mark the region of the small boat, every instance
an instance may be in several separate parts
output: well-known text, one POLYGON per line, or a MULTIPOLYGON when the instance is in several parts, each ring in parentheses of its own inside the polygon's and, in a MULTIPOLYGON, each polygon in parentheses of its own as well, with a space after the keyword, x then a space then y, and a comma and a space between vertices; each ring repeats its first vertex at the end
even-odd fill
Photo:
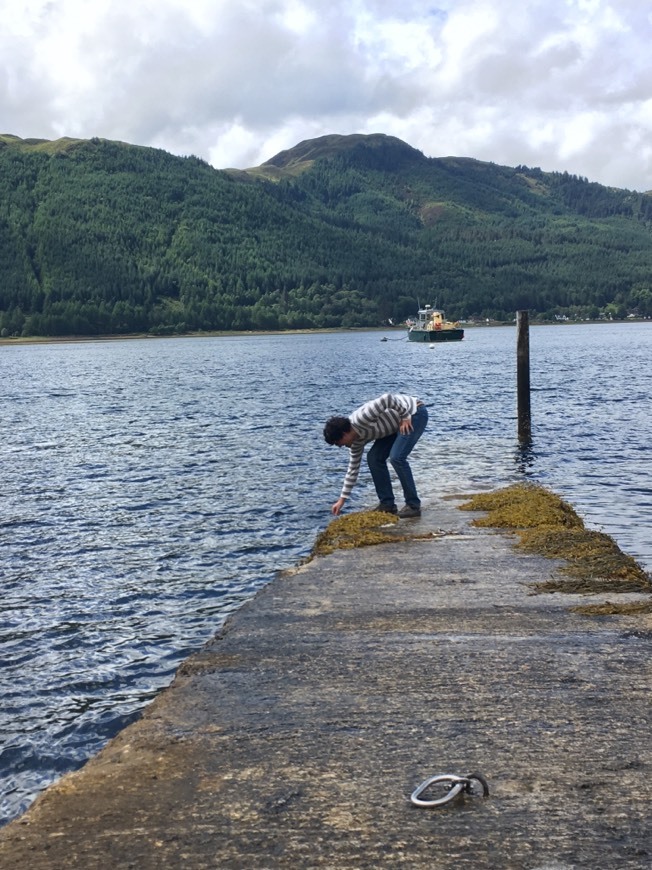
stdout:
POLYGON ((428 342, 461 341, 464 337, 464 330, 456 323, 446 320, 444 312, 428 305, 418 310, 417 320, 409 326, 408 337, 409 341, 428 342))

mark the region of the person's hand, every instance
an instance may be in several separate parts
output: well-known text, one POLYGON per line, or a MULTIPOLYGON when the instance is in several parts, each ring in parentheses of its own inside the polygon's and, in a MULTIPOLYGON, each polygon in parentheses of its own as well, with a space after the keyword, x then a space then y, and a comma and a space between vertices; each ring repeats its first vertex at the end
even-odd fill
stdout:
POLYGON ((332 506, 331 511, 335 516, 339 515, 344 505, 346 500, 340 497, 332 506))
POLYGON ((399 427, 399 431, 401 435, 406 435, 413 431, 413 425, 412 427, 411 417, 401 420, 399 427))

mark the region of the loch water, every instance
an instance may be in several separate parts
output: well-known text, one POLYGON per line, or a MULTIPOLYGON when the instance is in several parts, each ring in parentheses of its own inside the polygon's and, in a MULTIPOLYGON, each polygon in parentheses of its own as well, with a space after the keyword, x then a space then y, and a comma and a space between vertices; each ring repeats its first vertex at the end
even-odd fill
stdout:
MULTIPOLYGON (((44 787, 94 754, 170 681, 180 661, 208 640, 232 612, 283 569, 301 561, 330 519, 329 508, 338 495, 348 453, 323 444, 323 421, 387 390, 415 393, 429 405, 430 423, 412 458, 424 505, 446 494, 487 490, 523 479, 538 480, 571 502, 589 526, 611 534, 623 549, 652 571, 652 323, 537 326, 530 329, 533 440, 530 447, 520 447, 516 434, 516 331, 513 327, 468 329, 464 342, 430 346, 407 342, 402 331, 175 338, 6 345, 0 347, 0 432, 2 448, 2 498, 0 502, 0 822, 21 813, 44 787)), ((364 469, 351 508, 371 506, 375 499, 368 473, 364 469)))

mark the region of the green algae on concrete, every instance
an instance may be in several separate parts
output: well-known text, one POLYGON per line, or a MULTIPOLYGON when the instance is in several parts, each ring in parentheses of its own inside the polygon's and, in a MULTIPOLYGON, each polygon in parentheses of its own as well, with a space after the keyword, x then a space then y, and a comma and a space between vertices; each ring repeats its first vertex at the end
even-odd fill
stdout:
POLYGON ((509 486, 494 492, 479 494, 460 506, 461 510, 486 511, 486 516, 473 520, 472 525, 512 530, 518 535, 519 541, 516 546, 528 552, 563 560, 567 563, 558 569, 559 576, 533 586, 537 591, 575 593, 614 593, 652 592, 652 581, 649 574, 630 556, 622 552, 612 537, 600 532, 587 530, 572 506, 546 488, 537 484, 528 483, 509 486))

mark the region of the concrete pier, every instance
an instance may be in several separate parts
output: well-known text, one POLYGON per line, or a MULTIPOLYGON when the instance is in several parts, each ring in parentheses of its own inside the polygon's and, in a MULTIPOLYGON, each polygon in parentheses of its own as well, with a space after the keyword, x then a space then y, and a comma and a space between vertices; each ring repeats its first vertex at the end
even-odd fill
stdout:
POLYGON ((550 578, 554 562, 514 551, 509 536, 470 526, 471 517, 447 502, 428 505, 421 519, 399 524, 429 537, 334 553, 280 576, 230 620, 220 635, 182 665, 171 687, 85 767, 51 787, 25 815, 0 831, 1 868, 185 868, 451 868, 461 866, 550 870, 566 868, 648 868, 652 866, 650 697, 652 668, 652 623, 650 615, 586 617, 568 610, 584 596, 533 594, 529 584, 550 578), (464 796, 439 809, 421 809, 410 804, 409 795, 425 778, 438 773, 466 774, 477 769, 489 780, 490 797, 464 796))

